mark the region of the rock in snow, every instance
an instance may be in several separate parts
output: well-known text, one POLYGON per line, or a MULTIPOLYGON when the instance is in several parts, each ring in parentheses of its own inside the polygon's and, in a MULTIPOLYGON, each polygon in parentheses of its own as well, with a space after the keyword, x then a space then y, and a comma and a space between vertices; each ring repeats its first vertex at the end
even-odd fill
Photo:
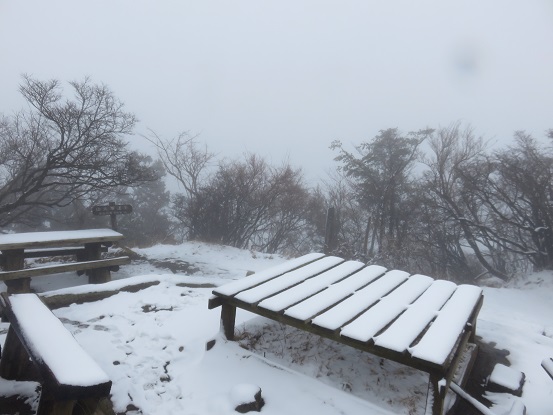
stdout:
POLYGON ((524 373, 509 367, 502 364, 496 364, 489 378, 488 383, 491 391, 507 392, 520 397, 522 394, 522 390, 525 380, 525 375, 524 373))
POLYGON ((236 412, 243 413, 254 411, 260 412, 264 404, 264 401, 261 395, 261 388, 252 384, 237 384, 230 390, 230 398, 236 412))

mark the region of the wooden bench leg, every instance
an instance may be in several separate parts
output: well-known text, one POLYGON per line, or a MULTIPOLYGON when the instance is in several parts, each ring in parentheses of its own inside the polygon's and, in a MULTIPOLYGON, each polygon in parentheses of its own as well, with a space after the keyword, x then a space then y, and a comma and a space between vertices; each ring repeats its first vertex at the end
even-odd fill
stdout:
POLYGON ((469 343, 475 343, 476 341, 476 325, 477 321, 475 317, 471 323, 471 333, 468 340, 469 343))
POLYGON ((228 304, 222 304, 221 315, 221 323, 222 327, 225 337, 229 340, 234 340, 235 321, 236 313, 236 307, 232 306, 228 304))
MULTIPOLYGON (((97 269, 91 269, 86 272, 88 276, 88 280, 90 284, 98 284, 105 283, 111 281, 111 276, 109 268, 99 268, 97 269)), ((94 260, 101 260, 101 244, 97 243, 89 243, 85 245, 85 256, 87 261, 94 260)))
POLYGON ((14 280, 9 280, 5 282, 7 289, 7 294, 30 293, 31 291, 30 284, 32 279, 28 277, 14 280))
MULTIPOLYGON (((440 385, 440 383, 443 383, 443 376, 438 374, 431 373, 429 380, 429 389, 428 398, 432 400, 432 415, 443 415, 445 399, 446 389, 444 384, 440 385)), ((427 407, 429 402, 427 400, 427 407)))
POLYGON ((43 400, 41 399, 38 406, 37 415, 72 415, 75 406, 76 400, 62 401, 57 401, 43 400))
POLYGON ((10 380, 37 381, 38 379, 38 374, 19 338, 14 329, 10 326, 2 351, 2 357, 0 360, 0 377, 10 380))
MULTIPOLYGON (((16 249, 14 250, 10 250, 8 256, 7 252, 8 251, 4 252, 5 256, 3 263, 3 267, 5 271, 11 271, 20 270, 24 269, 25 260, 24 253, 24 249, 16 249)), ((29 278, 20 278, 22 279, 10 280, 5 281, 6 286, 8 294, 23 293, 30 293, 31 291, 30 287, 31 279, 29 278)))
POLYGON ((114 412, 110 411, 109 412, 105 409, 110 408, 111 404, 107 398, 89 398, 85 399, 81 399, 77 401, 73 410, 73 414, 83 414, 81 415, 101 413, 100 414, 114 412))

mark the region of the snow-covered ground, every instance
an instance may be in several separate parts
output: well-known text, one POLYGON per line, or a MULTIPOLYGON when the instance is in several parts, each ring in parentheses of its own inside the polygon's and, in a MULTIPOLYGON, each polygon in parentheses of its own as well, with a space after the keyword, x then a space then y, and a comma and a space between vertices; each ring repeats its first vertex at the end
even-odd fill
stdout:
MULTIPOLYGON (((102 289, 145 280, 157 280, 161 283, 134 293, 122 292, 104 300, 57 309, 55 313, 113 381, 112 398, 115 411, 133 414, 233 414, 238 392, 251 389, 251 384, 260 387, 266 404, 261 413, 270 414, 423 414, 428 377, 420 372, 281 325, 239 310, 237 316, 238 342, 227 342, 219 333, 219 309, 207 310, 207 303, 213 288, 197 288, 197 283, 219 285, 283 262, 286 258, 201 243, 186 243, 178 246, 160 246, 136 251, 150 259, 176 259, 189 262, 199 269, 192 275, 174 274, 138 260, 112 275, 119 280, 103 285, 102 289), (217 339, 214 348, 206 352, 206 341, 217 339)), ((477 334, 487 343, 496 343, 496 348, 509 350, 507 357, 512 369, 526 373, 526 382, 521 399, 531 415, 553 414, 553 382, 540 366, 541 360, 553 354, 553 272, 530 275, 507 288, 485 288, 485 301, 478 320, 477 334)), ((95 290, 101 286, 87 286, 85 278, 69 275, 35 278, 32 285, 36 291, 51 295, 95 290)), ((487 395, 495 404, 491 409, 499 415, 506 413, 516 399, 507 394, 496 393, 487 395)), ((0 323, 0 345, 4 340, 7 323, 0 323)))

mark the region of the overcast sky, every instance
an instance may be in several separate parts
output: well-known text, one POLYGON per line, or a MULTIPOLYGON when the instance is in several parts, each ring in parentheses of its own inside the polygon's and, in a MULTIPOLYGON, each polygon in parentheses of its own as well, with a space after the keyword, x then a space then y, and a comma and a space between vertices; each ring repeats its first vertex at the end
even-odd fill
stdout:
POLYGON ((17 90, 23 72, 41 79, 79 80, 88 75, 96 82, 106 83, 140 120, 136 132, 156 131, 160 136, 171 137, 185 130, 200 134, 200 139, 221 156, 235 157, 247 151, 259 153, 278 165, 287 156, 294 165, 303 167, 309 179, 323 177, 327 168, 335 166, 328 146, 335 138, 354 145, 375 136, 382 129, 396 127, 405 132, 428 127, 446 126, 457 120, 472 124, 482 136, 501 142, 510 140, 514 131, 523 129, 541 138, 553 124, 553 0, 358 0, 277 0, 172 0, 0 0, 0 112, 10 113, 24 106, 17 90))

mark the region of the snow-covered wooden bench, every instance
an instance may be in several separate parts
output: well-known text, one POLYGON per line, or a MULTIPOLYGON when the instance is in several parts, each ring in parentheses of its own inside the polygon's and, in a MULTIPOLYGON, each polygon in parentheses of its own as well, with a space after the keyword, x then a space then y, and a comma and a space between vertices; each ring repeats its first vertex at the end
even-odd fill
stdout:
POLYGON ((3 292, 0 297, 0 303, 3 314, 8 320, 10 325, 0 361, 0 377, 10 380, 38 381, 41 385, 41 395, 37 415, 55 414, 60 415, 71 415, 76 404, 87 411, 79 413, 93 413, 101 398, 109 397, 112 382, 106 374, 80 346, 72 335, 35 294, 17 294, 9 296, 3 292))
MULTIPOLYGON (((216 288, 207 306, 211 309, 222 305, 221 317, 222 329, 227 339, 233 340, 237 307, 382 357, 396 361, 428 373, 430 392, 428 406, 432 404, 432 413, 436 415, 444 413, 444 403, 447 390, 462 357, 466 358, 467 343, 474 342, 477 316, 483 301, 482 289, 471 285, 457 285, 450 281, 436 280, 424 275, 411 275, 406 272, 386 269, 375 265, 368 266, 356 261, 345 261, 341 258, 319 254, 309 254, 267 270, 216 288)), ((474 352, 467 360, 473 361, 477 347, 473 345, 469 349, 474 352)))
POLYGON ((0 235, 0 264, 2 268, 0 272, 0 280, 5 282, 10 293, 30 292, 30 279, 34 277, 59 273, 76 271, 80 273, 86 272, 90 283, 97 283, 108 282, 111 278, 110 271, 116 271, 120 265, 129 264, 130 258, 125 256, 114 258, 102 259, 101 253, 106 251, 108 246, 123 238, 123 235, 110 229, 88 229, 84 230, 45 232, 34 232, 0 235), (44 265, 32 268, 25 268, 25 258, 31 258, 60 256, 73 254, 76 258, 76 262, 51 265, 44 265))

